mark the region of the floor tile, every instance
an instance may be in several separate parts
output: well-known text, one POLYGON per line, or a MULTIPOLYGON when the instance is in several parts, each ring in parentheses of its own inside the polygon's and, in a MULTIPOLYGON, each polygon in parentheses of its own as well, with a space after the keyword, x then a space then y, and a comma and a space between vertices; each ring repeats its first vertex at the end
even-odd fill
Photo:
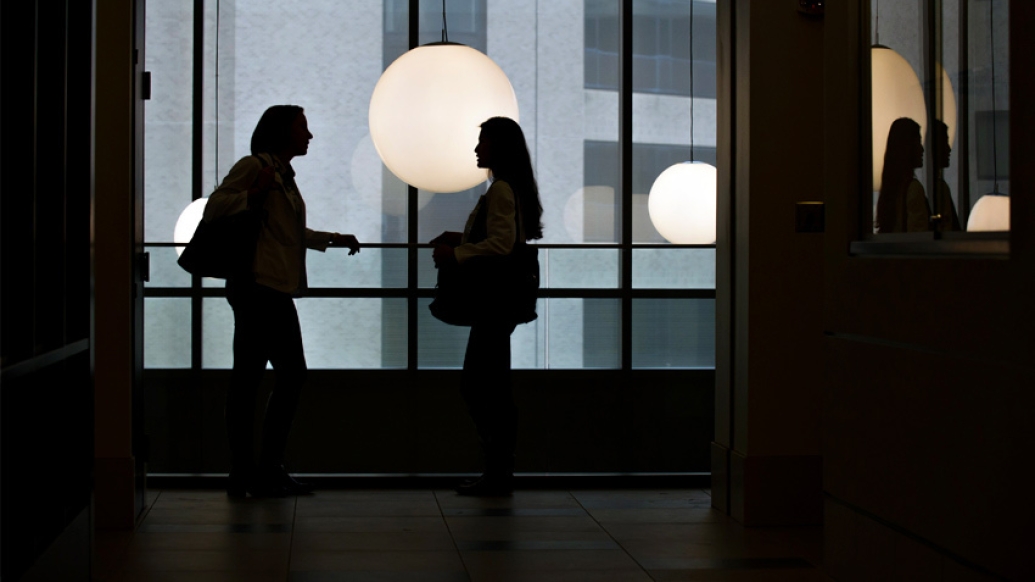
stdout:
POLYGON ((295 571, 328 571, 335 572, 358 571, 452 571, 461 572, 465 569, 456 550, 446 551, 307 551, 301 550, 292 552, 290 570, 295 571))
POLYGON ((448 571, 444 572, 426 571, 407 572, 403 571, 388 572, 382 571, 358 571, 336 572, 300 571, 292 571, 288 577, 288 582, 471 582, 466 572, 460 571, 448 571))
POLYGON ((494 573, 542 572, 575 570, 584 572, 617 571, 640 571, 641 569, 625 552, 620 550, 547 550, 529 551, 525 550, 507 551, 462 551, 461 555, 466 566, 473 579, 482 578, 494 573))
POLYGON ((590 515, 603 524, 608 523, 684 523, 724 522, 728 520, 727 516, 716 510, 704 506, 700 507, 644 508, 628 509, 586 508, 590 515))
POLYGON ((124 569, 132 571, 224 571, 243 571, 254 572, 287 571, 289 553, 286 549, 282 551, 237 549, 220 551, 208 550, 161 550, 131 551, 127 554, 124 569))
POLYGON ((695 580, 831 582, 822 572, 823 536, 822 528, 746 528, 712 508, 707 490, 640 490, 516 491, 513 497, 485 498, 459 496, 449 490, 332 490, 298 498, 229 500, 223 491, 149 491, 151 508, 137 531, 95 535, 95 579, 99 582, 509 582, 625 582, 695 580))
POLYGON ((517 516, 483 517, 462 516, 445 518, 451 533, 459 539, 470 540, 508 540, 517 532, 596 532, 601 530, 600 526, 587 516, 517 516))
POLYGON ((441 516, 433 517, 364 516, 360 517, 324 516, 299 516, 295 522, 295 532, 446 532, 446 524, 441 516))
POLYGON ((293 551, 350 551, 373 550, 403 550, 407 551, 428 550, 455 550, 455 544, 450 535, 444 529, 440 531, 389 531, 345 532, 296 532, 291 542, 293 551))
POLYGON ((133 551, 139 552, 169 550, 239 551, 245 550, 286 551, 290 549, 292 536, 290 532, 280 533, 256 532, 252 533, 214 532, 155 532, 146 531, 137 533, 131 545, 133 551))
POLYGON ((452 491, 436 491, 435 494, 440 507, 444 510, 463 508, 575 508, 582 507, 568 491, 518 490, 510 497, 483 497, 461 496, 452 491))
POLYGON ((597 491, 573 491, 572 495, 585 509, 659 509, 682 508, 710 508, 711 498, 702 490, 637 490, 597 491))

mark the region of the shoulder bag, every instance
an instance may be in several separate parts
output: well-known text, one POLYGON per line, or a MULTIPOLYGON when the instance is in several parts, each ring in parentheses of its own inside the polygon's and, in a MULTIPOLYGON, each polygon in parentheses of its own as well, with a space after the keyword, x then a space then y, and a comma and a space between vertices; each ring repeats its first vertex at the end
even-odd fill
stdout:
MULTIPOLYGON (((265 209, 259 208, 255 209, 249 208, 244 211, 206 221, 201 221, 177 261, 182 268, 194 275, 223 279, 251 277, 256 245, 261 227, 265 220, 265 209)), ((269 164, 260 156, 255 156, 265 168, 269 164)))
MULTIPOLYGON (((537 318, 536 305, 539 286, 539 272, 538 249, 521 240, 520 211, 518 207, 515 215, 518 222, 517 239, 511 253, 507 255, 488 255, 469 258, 464 264, 452 264, 438 269, 436 294, 429 308, 434 317, 450 325, 468 326, 481 322, 495 320, 520 324, 531 322, 537 318)), ((475 220, 475 227, 484 230, 487 217, 487 205, 483 196, 479 202, 480 208, 475 220)))

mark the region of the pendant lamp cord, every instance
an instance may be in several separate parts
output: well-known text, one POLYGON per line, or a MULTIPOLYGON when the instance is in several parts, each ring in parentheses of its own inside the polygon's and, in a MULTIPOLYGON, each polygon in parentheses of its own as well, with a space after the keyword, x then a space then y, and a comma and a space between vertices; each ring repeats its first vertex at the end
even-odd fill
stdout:
POLYGON ((214 112, 215 125, 214 138, 214 170, 215 174, 214 179, 214 184, 218 185, 220 176, 219 171, 219 44, 220 22, 220 1, 216 0, 215 7, 215 36, 214 99, 215 103, 214 112))
POLYGON ((994 30, 994 0, 989 0, 990 14, 990 54, 991 62, 992 124, 993 142, 992 146, 993 152, 993 169, 994 175, 993 190, 992 194, 998 194, 998 173, 997 166, 998 158, 997 154, 996 115, 996 109, 997 105, 996 101, 995 80, 995 53, 994 30))
POLYGON ((448 42, 448 30, 446 18, 446 0, 442 0, 442 42, 448 42))
POLYGON ((693 43, 694 31, 693 27, 694 19, 694 4, 693 0, 690 3, 690 14, 689 31, 690 43, 689 47, 690 59, 690 151, 690 161, 694 163, 694 74, 693 43))
POLYGON ((880 45, 879 38, 879 0, 875 0, 875 24, 874 26, 876 38, 875 40, 875 44, 880 45))

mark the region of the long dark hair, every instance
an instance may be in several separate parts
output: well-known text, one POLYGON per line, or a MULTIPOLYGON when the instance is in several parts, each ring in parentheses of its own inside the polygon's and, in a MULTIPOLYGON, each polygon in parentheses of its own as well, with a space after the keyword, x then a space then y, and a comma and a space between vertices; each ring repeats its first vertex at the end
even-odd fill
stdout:
POLYGON ((492 117, 481 124, 481 129, 491 145, 491 171, 494 178, 506 181, 515 193, 525 234, 526 240, 541 239, 543 235, 543 227, 541 220, 543 211, 526 141, 520 126, 512 119, 504 117, 492 117))
POLYGON ((913 158, 916 143, 920 141, 920 125, 911 118, 898 118, 892 124, 889 131, 881 178, 881 186, 877 204, 876 217, 877 231, 881 233, 905 231, 905 194, 915 169, 913 158))
POLYGON ((291 128, 300 113, 304 111, 302 107, 295 105, 275 105, 270 107, 263 113, 252 134, 250 148, 253 155, 264 153, 279 153, 289 145, 291 128))

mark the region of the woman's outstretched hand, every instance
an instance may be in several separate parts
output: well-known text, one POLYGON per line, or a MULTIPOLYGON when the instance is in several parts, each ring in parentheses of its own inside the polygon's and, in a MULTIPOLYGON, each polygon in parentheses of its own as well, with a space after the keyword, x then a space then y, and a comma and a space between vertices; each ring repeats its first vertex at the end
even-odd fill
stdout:
POLYGON ((451 231, 444 231, 444 232, 430 241, 430 244, 439 245, 446 245, 451 247, 455 247, 460 245, 462 241, 462 233, 451 231))
POLYGON ((433 252, 433 258, 436 268, 441 268, 447 265, 456 263, 456 259, 452 246, 445 244, 437 244, 433 252))
POLYGON ((360 251, 361 245, 354 235, 346 234, 332 233, 330 242, 330 246, 337 247, 345 247, 349 248, 349 256, 354 255, 360 251))

